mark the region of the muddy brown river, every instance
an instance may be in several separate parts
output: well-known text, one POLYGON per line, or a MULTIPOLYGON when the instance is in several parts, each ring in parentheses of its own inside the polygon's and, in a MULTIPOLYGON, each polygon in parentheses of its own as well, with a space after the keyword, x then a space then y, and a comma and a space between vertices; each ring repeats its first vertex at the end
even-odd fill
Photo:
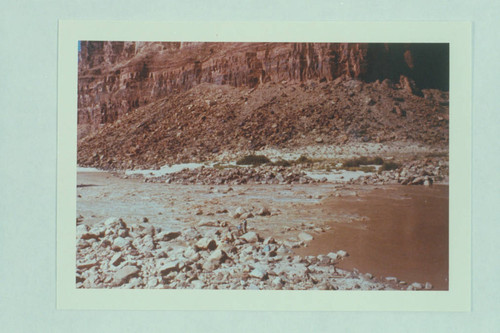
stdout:
POLYGON ((324 203, 332 213, 349 215, 357 217, 348 222, 332 222, 332 231, 318 236, 306 247, 295 251, 301 255, 316 255, 344 249, 351 255, 338 266, 348 270, 357 269, 361 272, 368 272, 378 277, 394 276, 409 283, 416 281, 423 282, 430 282, 436 290, 448 290, 448 186, 435 185, 431 187, 415 186, 391 186, 379 188, 358 197, 336 198, 329 199, 324 203))

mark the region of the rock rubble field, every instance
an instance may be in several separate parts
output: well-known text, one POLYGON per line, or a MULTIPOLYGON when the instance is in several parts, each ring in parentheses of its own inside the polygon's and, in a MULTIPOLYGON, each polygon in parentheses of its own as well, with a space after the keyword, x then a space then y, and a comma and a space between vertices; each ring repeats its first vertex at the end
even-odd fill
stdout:
POLYGON ((293 255, 291 248, 302 246, 313 239, 312 235, 305 232, 299 234, 299 241, 294 243, 278 241, 271 236, 264 237, 253 231, 238 235, 236 226, 229 225, 205 225, 187 228, 176 231, 165 230, 164 226, 156 225, 146 222, 135 224, 128 224, 121 219, 109 218, 90 228, 82 223, 77 228, 77 268, 76 283, 78 288, 149 288, 236 289, 257 290, 264 289, 361 290, 403 289, 417 290, 433 288, 429 283, 425 284, 414 283, 408 286, 394 278, 388 278, 384 281, 377 281, 370 273, 349 272, 337 269, 336 265, 348 255, 345 251, 332 252, 324 255, 302 257, 293 255))
POLYGON ((336 82, 314 83, 271 83, 252 89, 203 84, 188 91, 164 98, 130 112, 114 122, 103 124, 95 131, 79 140, 78 164, 82 166, 97 167, 105 170, 158 168, 164 165, 191 162, 203 162, 217 159, 221 153, 237 153, 245 150, 254 151, 271 148, 284 148, 299 149, 307 145, 326 146, 341 146, 349 144, 404 142, 408 144, 419 143, 444 147, 448 144, 448 94, 437 90, 428 91, 423 98, 389 84, 369 83, 353 80, 336 82))
MULTIPOLYGON (((289 168, 284 167, 262 166, 255 168, 241 168, 233 167, 221 169, 203 166, 195 169, 186 169, 158 177, 146 177, 143 181, 155 183, 160 182, 182 184, 227 185, 254 184, 306 184, 331 182, 342 184, 346 182, 343 178, 336 181, 328 180, 327 176, 329 172, 324 171, 324 165, 319 165, 320 169, 305 166, 289 168), (317 171, 319 177, 313 178, 307 175, 306 171, 317 171)), ((390 171, 368 172, 358 178, 350 180, 348 184, 379 185, 387 184, 416 185, 430 186, 434 183, 448 183, 448 161, 441 158, 431 158, 421 161, 413 161, 390 171)))

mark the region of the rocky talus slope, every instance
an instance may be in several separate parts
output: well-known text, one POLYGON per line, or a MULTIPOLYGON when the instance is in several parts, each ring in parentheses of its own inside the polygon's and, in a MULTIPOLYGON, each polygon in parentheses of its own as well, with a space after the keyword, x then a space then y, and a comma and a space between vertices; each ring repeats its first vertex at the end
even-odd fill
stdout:
POLYGON ((169 163, 193 161, 206 161, 223 151, 256 150, 266 147, 297 147, 314 144, 339 145, 349 142, 386 142, 399 141, 418 142, 431 145, 446 145, 448 141, 448 93, 437 90, 423 90, 423 96, 417 96, 404 88, 403 83, 395 84, 388 80, 382 82, 366 83, 361 81, 339 79, 331 82, 281 83, 267 83, 254 88, 239 88, 226 85, 202 84, 183 93, 175 94, 139 108, 125 115, 115 122, 103 125, 98 131, 79 140, 78 149, 78 165, 110 169, 157 168, 169 163))

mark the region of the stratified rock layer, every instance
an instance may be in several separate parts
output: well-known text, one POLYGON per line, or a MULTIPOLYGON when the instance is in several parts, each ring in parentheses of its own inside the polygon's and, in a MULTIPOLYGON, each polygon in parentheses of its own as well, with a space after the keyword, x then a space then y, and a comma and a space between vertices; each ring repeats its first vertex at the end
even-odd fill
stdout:
MULTIPOLYGON (((122 42, 82 41, 79 56, 78 95, 78 123, 93 129, 97 125, 114 121, 124 114, 169 95, 188 90, 202 83, 252 88, 267 82, 304 82, 309 80, 331 81, 341 76, 369 81, 388 79, 397 82, 403 74, 422 88, 448 89, 448 44, 387 44, 339 43, 192 43, 170 42, 122 42)), ((89 129, 79 131, 84 135, 89 129)))

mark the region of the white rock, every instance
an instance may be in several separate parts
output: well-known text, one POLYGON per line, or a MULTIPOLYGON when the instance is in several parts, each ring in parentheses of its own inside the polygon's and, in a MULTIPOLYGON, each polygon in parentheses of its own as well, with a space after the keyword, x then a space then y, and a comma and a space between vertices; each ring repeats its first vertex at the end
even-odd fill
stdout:
POLYGON ((247 211, 244 208, 240 207, 239 207, 230 215, 234 218, 238 218, 247 211))
POLYGON ((117 237, 113 242, 113 249, 122 250, 127 248, 130 244, 130 240, 121 237, 117 237))
POLYGON ((246 219, 254 217, 254 215, 250 212, 246 212, 242 214, 241 214, 240 218, 242 219, 246 219))
POLYGON ((129 265, 122 268, 115 273, 114 277, 115 285, 120 285, 127 282, 130 278, 137 275, 140 271, 138 267, 130 265, 129 265))
POLYGON ((267 272, 259 268, 256 268, 252 270, 249 275, 251 277, 257 278, 261 280, 267 278, 267 272))
POLYGON ((279 277, 277 277, 273 279, 272 284, 274 286, 282 286, 283 284, 283 282, 281 278, 279 277))
POLYGON ((156 287, 159 283, 158 279, 154 277, 155 278, 150 278, 147 283, 146 286, 146 288, 152 288, 156 287))
POLYGON ((313 240, 313 236, 307 233, 303 232, 301 232, 298 236, 298 237, 301 241, 308 242, 312 240, 313 240))
POLYGON ((253 232, 249 232, 239 237, 249 243, 255 243, 259 241, 259 237, 258 234, 252 231, 253 232))
POLYGON ((417 290, 419 290, 423 289, 423 288, 422 284, 415 282, 410 285, 410 286, 417 290))
POLYGON ((121 253, 119 252, 115 254, 110 261, 110 265, 111 264, 115 266, 118 266, 122 261, 123 263, 123 258, 121 253))
POLYGON ((95 260, 91 260, 78 264, 77 267, 79 269, 88 269, 97 265, 97 261, 95 260))
POLYGON ((327 254, 327 258, 328 257, 332 260, 336 260, 340 257, 336 254, 338 253, 332 252, 331 252, 327 254))
POLYGON ((104 225, 107 226, 111 226, 115 224, 119 223, 119 219, 115 217, 111 217, 109 218, 104 221, 104 225))
POLYGON ((192 247, 188 247, 184 252, 184 254, 183 254, 185 258, 189 258, 193 257, 196 253, 196 252, 192 247))
POLYGON ((151 252, 153 249, 154 251, 155 246, 153 238, 151 235, 147 235, 142 239, 141 246, 141 251, 144 252, 151 252))
POLYGON ((338 257, 343 258, 344 258, 350 255, 345 251, 343 250, 339 250, 341 251, 337 251, 337 253, 336 253, 338 257))
POLYGON ((195 280, 191 282, 191 286, 195 289, 202 289, 205 285, 205 283, 199 280, 195 280))
POLYGON ((214 270, 219 267, 222 262, 224 262, 227 257, 227 255, 225 251, 218 249, 214 251, 213 251, 206 261, 203 265, 203 269, 209 271, 214 270))
POLYGON ((214 251, 213 251, 207 259, 207 261, 217 262, 221 263, 222 262, 228 257, 226 252, 222 250, 218 249, 214 251))
POLYGON ((272 237, 268 237, 264 240, 263 244, 265 245, 272 244, 276 244, 276 242, 274 238, 272 237))
POLYGON ((80 236, 88 232, 89 228, 87 225, 82 224, 82 225, 77 226, 76 229, 76 235, 79 236, 80 236))
POLYGON ((216 244, 215 240, 208 238, 202 238, 196 243, 195 247, 199 250, 205 250, 210 249, 208 250, 213 250, 217 248, 217 244, 216 244))
POLYGON ((80 249, 84 249, 91 246, 91 245, 88 241, 80 239, 77 244, 77 247, 80 249))
POLYGON ((173 261, 175 262, 168 262, 162 265, 159 270, 161 275, 163 276, 167 275, 172 272, 177 272, 179 269, 179 262, 177 261, 173 261))
POLYGON ((271 214, 268 208, 266 207, 264 207, 260 209, 257 213, 257 215, 262 216, 267 216, 271 214))

